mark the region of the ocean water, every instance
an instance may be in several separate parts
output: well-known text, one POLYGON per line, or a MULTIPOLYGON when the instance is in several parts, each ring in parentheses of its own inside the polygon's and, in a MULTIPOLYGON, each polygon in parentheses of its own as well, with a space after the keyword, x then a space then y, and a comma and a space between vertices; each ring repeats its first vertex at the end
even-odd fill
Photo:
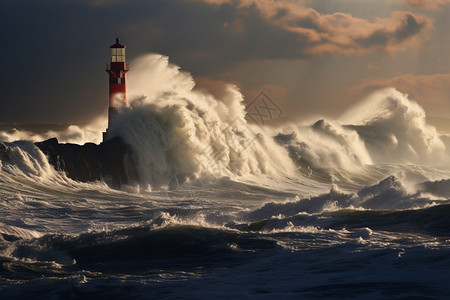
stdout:
MULTIPOLYGON (((22 133, 3 133, 0 150, 8 148, 8 155, 0 155, 0 299, 50 299, 69 298, 156 299, 332 299, 353 298, 376 299, 448 299, 450 292, 450 182, 449 138, 427 125, 424 110, 406 96, 392 89, 382 90, 367 98, 338 120, 319 119, 311 124, 298 122, 273 128, 247 122, 241 94, 235 87, 225 86, 220 97, 196 89, 193 79, 162 56, 150 54, 135 61, 129 77, 131 108, 124 110, 112 131, 133 147, 141 180, 116 190, 108 187, 108 180, 90 183, 77 182, 54 170, 45 156, 31 141, 40 138, 22 133)), ((80 139, 72 130, 61 135, 68 141, 80 139)))

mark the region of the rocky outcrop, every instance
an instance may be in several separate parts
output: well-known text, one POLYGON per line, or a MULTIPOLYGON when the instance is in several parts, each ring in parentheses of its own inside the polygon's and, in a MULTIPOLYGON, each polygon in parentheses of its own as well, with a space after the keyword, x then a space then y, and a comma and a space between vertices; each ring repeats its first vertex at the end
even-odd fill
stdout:
POLYGON ((56 170, 65 172, 69 178, 77 181, 88 182, 102 180, 114 187, 129 183, 138 180, 136 165, 131 147, 125 143, 119 136, 100 144, 88 143, 81 145, 66 143, 68 144, 60 144, 56 138, 53 138, 42 142, 34 143, 48 158, 50 164, 54 166, 56 170))

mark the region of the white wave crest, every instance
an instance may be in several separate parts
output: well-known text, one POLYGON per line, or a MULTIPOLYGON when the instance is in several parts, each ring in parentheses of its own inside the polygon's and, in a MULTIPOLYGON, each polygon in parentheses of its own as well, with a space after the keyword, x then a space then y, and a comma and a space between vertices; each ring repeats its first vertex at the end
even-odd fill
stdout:
POLYGON ((234 177, 249 174, 268 174, 275 175, 283 173, 293 174, 294 167, 287 154, 286 150, 273 141, 272 137, 265 135, 263 130, 257 126, 248 124, 245 118, 245 112, 242 95, 235 86, 228 85, 223 96, 219 99, 203 91, 195 90, 193 79, 189 74, 179 71, 178 67, 170 64, 167 58, 157 55, 150 55, 140 58, 132 64, 135 68, 130 76, 130 108, 123 111, 118 120, 111 129, 111 133, 119 135, 134 149, 138 159, 141 178, 156 185, 164 185, 174 176, 184 175, 188 178, 203 176, 219 177, 224 176, 234 177))

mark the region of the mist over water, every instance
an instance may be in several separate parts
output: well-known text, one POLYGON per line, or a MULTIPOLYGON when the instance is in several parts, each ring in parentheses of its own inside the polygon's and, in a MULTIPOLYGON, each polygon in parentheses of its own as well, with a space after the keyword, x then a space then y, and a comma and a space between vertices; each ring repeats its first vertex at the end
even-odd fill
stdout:
POLYGON ((88 142, 101 143, 102 132, 107 125, 106 113, 105 116, 102 116, 84 125, 64 124, 0 124, 0 140, 4 142, 12 142, 22 140, 37 142, 52 138, 56 138, 63 143, 70 143, 83 144, 88 142))
MULTIPOLYGON (((228 298, 232 297, 279 298, 337 298, 428 297, 441 298, 449 294, 450 256, 450 188, 449 139, 427 124, 425 111, 406 95, 391 88, 375 92, 337 120, 322 118, 307 126, 300 121, 274 128, 248 122, 242 94, 234 85, 225 85, 220 97, 197 87, 191 75, 182 71, 164 56, 153 54, 136 59, 128 78, 130 107, 124 109, 110 130, 111 134, 121 136, 132 148, 138 163, 139 181, 113 190, 105 182, 79 183, 54 170, 44 155, 32 142, 41 137, 51 137, 51 132, 33 136, 21 131, 0 132, 0 296, 24 298, 39 294, 44 298, 72 297, 159 298, 228 298)), ((103 130, 101 119, 90 134, 75 126, 58 134, 62 141, 83 142, 103 130)))

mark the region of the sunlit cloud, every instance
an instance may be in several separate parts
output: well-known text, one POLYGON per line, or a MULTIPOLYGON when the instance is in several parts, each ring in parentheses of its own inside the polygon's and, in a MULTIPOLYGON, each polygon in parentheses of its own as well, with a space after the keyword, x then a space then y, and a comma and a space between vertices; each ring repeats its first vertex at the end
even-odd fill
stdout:
MULTIPOLYGON (((225 22, 224 27, 229 30, 234 30, 235 34, 247 35, 250 40, 255 37, 248 35, 248 28, 252 26, 244 19, 250 15, 259 17, 267 24, 286 34, 286 39, 280 47, 286 47, 287 45, 297 53, 293 58, 322 55, 328 53, 337 53, 350 55, 357 54, 364 54, 376 51, 384 51, 389 53, 403 51, 410 47, 419 45, 427 36, 429 31, 433 26, 433 21, 426 15, 409 12, 392 12, 389 17, 368 19, 360 18, 344 13, 322 14, 314 9, 304 6, 301 1, 297 2, 283 1, 260 1, 242 0, 238 1, 220 0, 204 0, 202 1, 214 5, 226 5, 234 7, 236 10, 233 22, 225 22)), ((285 52, 278 49, 279 54, 285 52)))

